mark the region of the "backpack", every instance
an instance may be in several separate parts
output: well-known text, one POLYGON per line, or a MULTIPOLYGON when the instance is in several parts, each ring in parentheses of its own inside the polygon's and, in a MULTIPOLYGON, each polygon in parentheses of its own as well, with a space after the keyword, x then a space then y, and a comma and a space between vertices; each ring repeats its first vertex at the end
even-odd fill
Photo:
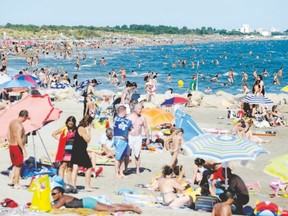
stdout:
POLYGON ((81 89, 81 91, 80 95, 84 97, 88 97, 87 96, 88 87, 89 85, 86 86, 81 89))

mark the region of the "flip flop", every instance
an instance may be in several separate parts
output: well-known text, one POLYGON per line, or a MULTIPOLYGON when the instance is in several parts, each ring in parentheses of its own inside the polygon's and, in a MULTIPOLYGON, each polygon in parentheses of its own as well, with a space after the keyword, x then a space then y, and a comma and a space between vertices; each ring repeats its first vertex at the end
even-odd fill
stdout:
POLYGON ((98 167, 100 168, 95 172, 96 177, 97 177, 103 172, 103 168, 102 167, 98 167))

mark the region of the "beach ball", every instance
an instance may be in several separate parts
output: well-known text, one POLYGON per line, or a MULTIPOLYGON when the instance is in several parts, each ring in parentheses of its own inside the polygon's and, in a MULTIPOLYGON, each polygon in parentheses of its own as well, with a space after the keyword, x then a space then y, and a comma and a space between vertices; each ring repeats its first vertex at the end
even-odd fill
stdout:
POLYGON ((184 81, 182 80, 178 80, 178 87, 183 87, 184 85, 184 81))

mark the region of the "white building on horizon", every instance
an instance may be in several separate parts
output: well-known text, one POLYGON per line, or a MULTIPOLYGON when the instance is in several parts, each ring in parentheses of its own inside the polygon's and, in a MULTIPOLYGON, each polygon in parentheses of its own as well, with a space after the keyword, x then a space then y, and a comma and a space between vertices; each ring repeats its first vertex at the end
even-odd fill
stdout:
POLYGON ((241 28, 240 27, 240 32, 243 33, 251 33, 252 31, 252 29, 251 29, 249 24, 243 24, 241 28))

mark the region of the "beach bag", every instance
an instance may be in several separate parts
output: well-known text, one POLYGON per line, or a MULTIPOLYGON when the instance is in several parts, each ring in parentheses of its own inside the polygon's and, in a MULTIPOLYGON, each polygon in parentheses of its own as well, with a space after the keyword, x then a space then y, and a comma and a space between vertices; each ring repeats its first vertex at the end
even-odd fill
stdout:
POLYGON ((49 177, 46 173, 46 175, 43 175, 35 177, 32 178, 32 181, 28 189, 29 192, 34 192, 31 203, 30 210, 35 210, 49 212, 52 208, 50 200, 50 182, 49 177))
POLYGON ((219 202, 219 199, 217 197, 211 196, 196 196, 195 209, 195 210, 199 211, 212 212, 214 205, 219 202))

